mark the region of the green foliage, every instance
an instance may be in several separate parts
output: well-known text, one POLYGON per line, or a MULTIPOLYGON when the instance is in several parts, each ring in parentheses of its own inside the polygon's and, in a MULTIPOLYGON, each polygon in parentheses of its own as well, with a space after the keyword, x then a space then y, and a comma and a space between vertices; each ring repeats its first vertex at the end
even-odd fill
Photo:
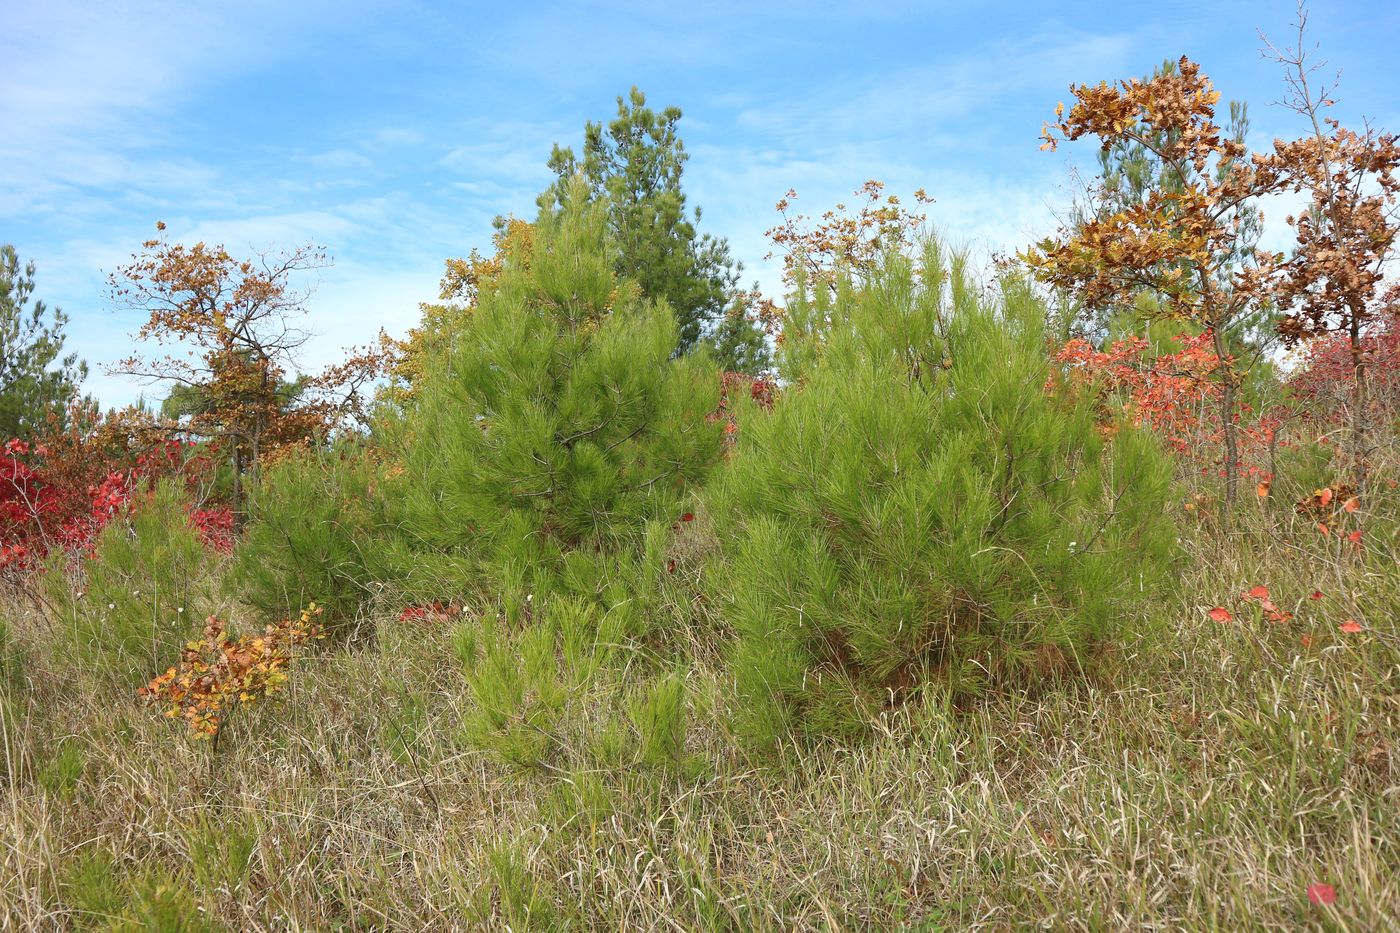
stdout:
POLYGON ((213 585, 216 558, 204 546, 188 520, 187 504, 182 489, 173 480, 163 480, 150 495, 135 497, 124 513, 106 526, 96 540, 91 557, 83 561, 73 574, 65 573, 60 559, 50 562, 49 589, 60 612, 76 654, 85 665, 136 686, 175 662, 182 646, 214 608, 213 585))
POLYGON ((706 338, 712 357, 721 370, 756 376, 768 371, 773 365, 772 353, 762 328, 747 313, 742 301, 737 301, 721 318, 706 338))
POLYGON ((25 655, 14 641, 10 622, 0 613, 0 779, 14 780, 17 761, 22 744, 20 740, 24 701, 28 691, 25 679, 25 655))
POLYGON ((618 116, 606 126, 590 122, 586 126, 581 160, 571 149, 555 146, 548 165, 559 178, 541 200, 562 205, 567 202, 574 176, 582 172, 592 197, 606 204, 609 231, 617 247, 615 266, 618 276, 636 281, 645 296, 667 303, 676 317, 675 350, 684 352, 696 344, 710 324, 720 322, 739 270, 724 240, 696 233, 700 210, 688 211, 682 187, 683 166, 689 157, 676 128, 682 112, 673 106, 657 112, 646 106, 645 94, 633 87, 628 98, 618 97, 618 116))
POLYGON ((8 696, 15 695, 23 688, 24 660, 23 654, 14 642, 10 627, 10 623, 4 614, 0 614, 0 695, 8 696))
POLYGON ((72 909, 78 929, 108 931, 112 933, 202 933, 218 929, 197 908, 194 896, 179 881, 160 868, 153 868, 134 876, 124 875, 109 854, 98 849, 80 855, 65 866, 60 879, 65 901, 72 909))
POLYGON ((479 307, 439 369, 429 374, 402 424, 404 530, 416 549, 457 558, 467 578, 518 606, 525 593, 542 594, 565 568, 568 555, 623 553, 635 545, 649 520, 673 514, 686 487, 702 479, 721 454, 722 427, 706 418, 718 405, 720 379, 702 353, 671 359, 677 328, 664 304, 641 299, 632 283, 616 279, 602 204, 588 199, 586 186, 576 178, 565 208, 542 210, 530 254, 511 254, 494 287, 479 294, 479 307))
POLYGON ((110 929, 125 904, 119 877, 112 859, 107 853, 93 848, 79 854, 64 866, 59 876, 64 899, 76 914, 78 929, 110 929))
POLYGON ((29 437, 45 426, 46 412, 63 407, 77 393, 77 386, 86 376, 86 366, 73 354, 61 356, 68 317, 58 308, 49 309, 41 300, 27 308, 34 289, 34 264, 30 262, 21 267, 15 247, 6 244, 0 247, 0 438, 29 437))
POLYGON ((376 590, 380 549, 386 534, 385 499, 378 492, 381 471, 368 452, 352 444, 334 449, 298 451, 264 469, 260 481, 249 490, 247 524, 234 556, 227 582, 241 600, 271 618, 291 618, 311 601, 323 608, 321 623, 331 632, 347 630, 376 590))
POLYGON ((184 832, 189 863, 196 889, 200 891, 238 890, 247 879, 260 833, 254 819, 235 811, 221 819, 205 814, 196 815, 193 825, 184 832))
POLYGON ((574 770, 562 780, 553 784, 541 801, 541 816, 554 831, 563 832, 570 827, 581 833, 592 831, 617 811, 618 795, 595 768, 574 770))
POLYGON ((473 745, 493 752, 504 762, 522 768, 538 767, 554 752, 569 708, 581 697, 597 672, 614 656, 627 635, 631 617, 624 606, 602 613, 593 602, 581 597, 558 597, 545 602, 537 609, 532 597, 521 612, 521 626, 513 628, 492 621, 463 623, 455 633, 454 648, 475 701, 464 723, 464 737, 473 745))
POLYGON ((859 735, 877 710, 936 683, 966 695, 1000 685, 1023 685, 1087 666, 1096 648, 1117 635, 1126 608, 1152 596, 1173 541, 1165 516, 1170 464, 1146 436, 1124 427, 1106 444, 1088 411, 1048 390, 1042 307, 1024 283, 1006 279, 995 296, 984 293, 957 260, 929 242, 918 262, 893 254, 860 293, 843 286, 830 304, 798 294, 791 305, 797 327, 784 352, 802 386, 789 392, 770 415, 753 412, 743 421, 733 466, 707 496, 727 560, 710 569, 713 598, 724 601, 738 633, 733 659, 743 730, 760 745, 789 735, 859 735))
MULTIPOLYGON (((197 385, 175 384, 170 388, 160 406, 159 413, 162 418, 177 421, 193 418, 207 417, 216 412, 220 403, 214 396, 209 385, 197 385)), ((275 387, 270 394, 274 402, 275 409, 280 412, 290 411, 301 401, 306 391, 306 379, 302 377, 294 380, 279 378, 275 387)), ((250 353, 245 351, 241 356, 250 357, 250 353)))
POLYGON ((77 741, 70 739, 58 743, 48 751, 50 756, 44 762, 37 775, 38 782, 48 793, 61 797, 70 795, 81 779, 85 768, 85 757, 82 749, 77 741))
POLYGON ((635 693, 628 704, 628 715, 640 739, 639 757, 642 763, 655 767, 673 767, 682 763, 685 753, 687 706, 686 678, 680 673, 671 673, 635 693))
POLYGON ((482 927, 527 931, 564 929, 568 926, 557 917, 553 907, 550 888, 531 871, 526 858, 517 844, 503 838, 489 848, 485 866, 488 881, 479 898, 477 921, 482 927))

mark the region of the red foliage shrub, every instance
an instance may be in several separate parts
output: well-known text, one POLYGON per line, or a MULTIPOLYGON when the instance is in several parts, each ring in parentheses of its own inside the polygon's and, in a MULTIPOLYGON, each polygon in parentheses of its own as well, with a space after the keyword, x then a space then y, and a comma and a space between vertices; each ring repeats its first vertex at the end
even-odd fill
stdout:
MULTIPOLYGON (((1104 430, 1110 430, 1118 417, 1111 402, 1120 401, 1133 423, 1151 428, 1176 453, 1200 465, 1201 473, 1223 473, 1219 396, 1223 389, 1215 374, 1234 363, 1232 357, 1221 360, 1214 349, 1210 331, 1194 336, 1178 335, 1179 351, 1153 357, 1147 340, 1139 337, 1120 339, 1101 351, 1083 339, 1071 340, 1054 355, 1073 385, 1096 393, 1104 430)), ((1276 445, 1281 412, 1256 413, 1243 403, 1235 409, 1235 425, 1240 437, 1239 476, 1268 476, 1262 456, 1276 445)))
POLYGON ((232 509, 226 506, 220 506, 212 508, 192 509, 190 513, 190 521, 204 543, 210 549, 222 554, 231 553, 235 542, 235 523, 232 509))
MULTIPOLYGON (((1350 338, 1345 335, 1331 335, 1312 340, 1305 346, 1300 366, 1287 384, 1301 417, 1317 431, 1326 432, 1349 425, 1354 398, 1354 363, 1350 338)), ((1361 338, 1361 355, 1367 369, 1366 422, 1374 426, 1389 425, 1400 413, 1400 328, 1393 322, 1387 322, 1382 326, 1374 328, 1361 338)))
POLYGON ((461 614, 461 608, 456 602, 445 604, 439 601, 435 601, 430 603, 409 605, 402 610, 398 617, 399 622, 443 622, 456 617, 461 614))
MULTIPOLYGON (((0 453, 0 575, 23 575, 56 550, 75 555, 87 553, 99 533, 138 491, 151 489, 159 479, 181 475, 197 492, 213 469, 208 444, 200 449, 192 442, 175 439, 155 430, 148 416, 131 411, 107 416, 74 408, 63 423, 54 423, 40 441, 9 440, 0 453)), ((205 505, 191 513, 191 521, 213 550, 226 550, 232 546, 232 515, 223 507, 205 505)))

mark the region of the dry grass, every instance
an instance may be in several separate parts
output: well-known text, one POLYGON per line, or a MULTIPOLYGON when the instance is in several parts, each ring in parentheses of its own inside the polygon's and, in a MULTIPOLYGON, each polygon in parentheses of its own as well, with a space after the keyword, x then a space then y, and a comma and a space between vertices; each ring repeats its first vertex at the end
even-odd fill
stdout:
POLYGON ((121 692, 65 664, 43 619, 17 607, 8 614, 24 677, 6 688, 6 782, 0 816, 0 925, 5 929, 451 930, 456 929, 742 930, 955 929, 1391 929, 1400 927, 1400 669, 1395 622, 1400 580, 1393 558, 1345 566, 1338 591, 1335 561, 1319 546, 1290 545, 1246 529, 1229 546, 1197 545, 1178 601, 1141 620, 1104 681, 952 711, 934 697, 881 723, 867 745, 791 750, 781 760, 753 761, 740 754, 723 726, 728 692, 714 651, 698 652, 689 676, 687 756, 670 767, 639 767, 625 709, 646 659, 616 666, 571 701, 545 761, 530 771, 504 766, 465 741, 462 725, 472 703, 446 627, 382 621, 374 644, 309 660, 281 701, 235 722, 212 769, 208 750, 121 692), (1277 627, 1239 612, 1233 625, 1208 622, 1204 609, 1260 582, 1299 616, 1277 627), (1335 905, 1311 905, 1304 891, 1316 881, 1335 885, 1335 905), (1342 635, 1337 617, 1364 610, 1367 633, 1342 635))

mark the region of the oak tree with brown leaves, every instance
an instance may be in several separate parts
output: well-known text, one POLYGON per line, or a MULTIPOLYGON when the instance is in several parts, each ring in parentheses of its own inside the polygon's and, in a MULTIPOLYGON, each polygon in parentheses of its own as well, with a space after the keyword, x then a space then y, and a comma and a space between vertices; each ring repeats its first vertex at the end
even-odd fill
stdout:
POLYGON ((772 244, 783 251, 784 281, 792 287, 800 274, 812 286, 824 285, 834 289, 840 274, 850 275, 859 284, 867 279, 887 250, 904 250, 914 245, 918 232, 928 219, 922 209, 934 201, 921 187, 913 194, 915 209, 907 208, 897 195, 885 193, 884 182, 872 179, 867 181, 854 193, 857 200, 852 207, 840 202, 815 220, 805 215, 789 213, 798 192, 790 189, 776 206, 783 222, 764 232, 772 244))
POLYGON ((1162 71, 1150 78, 1070 87, 1075 101, 1066 114, 1063 103, 1057 107, 1055 123, 1045 125, 1043 148, 1054 150, 1060 141, 1095 136, 1104 149, 1127 142, 1147 149, 1160 161, 1172 184, 1151 189, 1140 201, 1088 219, 1029 250, 1025 257, 1041 280, 1071 293, 1091 307, 1130 307, 1144 290, 1155 295, 1154 315, 1189 322, 1210 335, 1218 364, 1211 377, 1220 383, 1218 402, 1222 430, 1226 504, 1233 502, 1239 484, 1238 391, 1244 375, 1230 349, 1233 333, 1266 296, 1269 258, 1240 247, 1250 233, 1247 209, 1258 196, 1280 189, 1282 182, 1271 158, 1249 154, 1241 141, 1228 137, 1214 117, 1220 96, 1197 64, 1183 57, 1173 71, 1162 71))
POLYGON ((1296 232, 1297 244, 1290 258, 1280 258, 1272 283, 1272 296, 1285 314, 1278 327, 1286 344, 1294 346, 1319 339, 1344 339, 1349 354, 1351 391, 1349 421, 1352 482, 1359 489, 1364 485, 1373 444, 1368 415, 1368 378, 1372 353, 1384 343, 1371 338, 1400 317, 1400 284, 1386 278, 1387 265, 1394 257, 1400 226, 1400 138, 1367 125, 1359 133, 1324 115, 1335 103, 1335 86, 1318 85, 1313 77, 1325 62, 1311 63, 1304 43, 1308 11, 1299 4, 1296 46, 1279 48, 1265 38, 1265 54, 1284 66, 1288 93, 1283 104, 1305 118, 1312 132, 1293 142, 1276 141, 1273 159, 1289 190, 1304 194, 1307 207, 1286 219, 1296 232))
POLYGON ((177 403, 165 430, 217 441, 230 455, 234 476, 233 505, 236 513, 241 504, 243 479, 272 451, 324 435, 349 415, 360 413, 362 388, 379 373, 380 355, 362 351, 317 375, 288 379, 297 352, 312 335, 300 326, 310 292, 293 287, 294 278, 330 264, 323 250, 311 245, 236 259, 221 246, 172 244, 162 237, 145 241, 142 251, 109 276, 110 298, 115 306, 140 312, 148 316, 134 337, 169 349, 162 356, 131 356, 110 369, 112 373, 168 384, 177 403))

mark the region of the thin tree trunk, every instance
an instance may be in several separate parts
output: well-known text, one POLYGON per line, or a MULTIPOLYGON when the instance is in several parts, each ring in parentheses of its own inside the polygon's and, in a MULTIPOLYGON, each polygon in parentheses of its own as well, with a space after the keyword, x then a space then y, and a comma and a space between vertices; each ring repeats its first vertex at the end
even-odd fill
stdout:
POLYGON ((235 436, 234 441, 235 446, 233 455, 232 510, 235 530, 240 530, 243 524, 242 504, 243 498, 242 479, 243 467, 242 452, 235 436))
POLYGON ((1358 494, 1364 489, 1368 476, 1368 444, 1369 426, 1367 412, 1367 370, 1364 350, 1361 345, 1360 316, 1353 310, 1351 317, 1351 351, 1353 371, 1353 385, 1351 437, 1351 448, 1354 485, 1358 494))
POLYGON ((1223 371, 1226 349, 1223 339, 1218 329, 1212 329, 1213 346, 1222 378, 1222 390, 1220 398, 1220 409, 1224 446, 1225 494, 1225 512, 1227 516, 1236 499, 1238 486, 1238 472, 1239 459, 1237 429, 1234 418, 1236 406, 1236 387, 1233 371, 1223 371))

